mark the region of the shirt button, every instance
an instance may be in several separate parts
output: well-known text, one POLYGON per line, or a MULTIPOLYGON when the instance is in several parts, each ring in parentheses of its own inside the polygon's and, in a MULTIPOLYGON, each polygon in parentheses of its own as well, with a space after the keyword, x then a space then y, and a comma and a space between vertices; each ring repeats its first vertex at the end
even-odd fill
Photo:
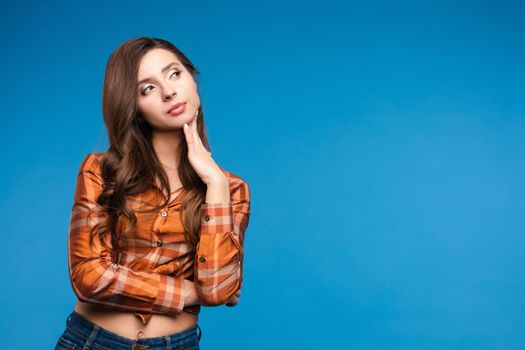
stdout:
POLYGON ((161 240, 159 240, 156 242, 157 246, 157 247, 161 247, 163 245, 163 241, 161 240))
POLYGON ((199 258, 199 262, 203 263, 206 262, 206 258, 204 256, 200 256, 199 258))
POLYGON ((161 216, 166 217, 168 214, 169 213, 165 210, 162 210, 160 213, 161 216))
POLYGON ((204 221, 209 221, 211 219, 210 215, 205 215, 204 219, 206 220, 204 221))

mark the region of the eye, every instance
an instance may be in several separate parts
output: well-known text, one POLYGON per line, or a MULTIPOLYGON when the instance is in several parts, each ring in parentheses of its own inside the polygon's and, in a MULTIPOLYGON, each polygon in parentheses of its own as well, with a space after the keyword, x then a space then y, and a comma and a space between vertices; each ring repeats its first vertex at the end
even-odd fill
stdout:
MULTIPOLYGON (((145 94, 148 90, 148 88, 152 88, 154 86, 150 85, 146 87, 147 88, 142 89, 141 94, 144 95, 145 95, 145 94)), ((177 76, 181 74, 181 71, 177 70, 174 70, 172 74, 171 73, 170 78, 175 74, 177 74, 177 76)))
POLYGON ((153 87, 150 85, 148 86, 141 91, 141 94, 144 95, 145 95, 145 94, 148 89, 149 88, 153 87))

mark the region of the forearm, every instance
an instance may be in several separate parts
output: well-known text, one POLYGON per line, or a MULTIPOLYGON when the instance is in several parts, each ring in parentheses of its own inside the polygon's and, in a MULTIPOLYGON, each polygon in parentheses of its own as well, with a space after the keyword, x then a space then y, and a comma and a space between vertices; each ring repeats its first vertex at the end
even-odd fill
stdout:
POLYGON ((230 204, 230 191, 228 179, 224 176, 221 176, 214 179, 207 184, 207 190, 206 194, 205 203, 221 203, 230 204))
POLYGON ((221 191, 220 183, 209 183, 207 203, 202 204, 202 215, 200 239, 196 249, 195 264, 195 285, 198 296, 205 306, 224 304, 240 288, 242 281, 242 266, 244 233, 247 226, 250 210, 249 205, 250 201, 248 184, 238 178, 230 178, 229 187, 230 199, 224 198, 214 194, 221 191))

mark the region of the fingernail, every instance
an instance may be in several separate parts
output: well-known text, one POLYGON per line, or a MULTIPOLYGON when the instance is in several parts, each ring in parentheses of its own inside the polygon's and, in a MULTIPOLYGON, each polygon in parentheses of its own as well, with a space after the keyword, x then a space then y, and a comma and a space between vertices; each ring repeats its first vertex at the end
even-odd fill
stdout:
POLYGON ((187 123, 184 123, 184 128, 187 128, 188 127, 187 123))

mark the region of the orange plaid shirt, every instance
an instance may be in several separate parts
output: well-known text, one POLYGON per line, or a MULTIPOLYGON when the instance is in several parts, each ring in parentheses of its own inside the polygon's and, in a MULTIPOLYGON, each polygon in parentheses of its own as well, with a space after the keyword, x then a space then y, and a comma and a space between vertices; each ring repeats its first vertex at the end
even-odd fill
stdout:
MULTIPOLYGON (((68 236, 68 269, 73 290, 81 301, 104 305, 118 310, 134 312, 146 325, 153 314, 176 314, 183 311, 199 314, 201 305, 184 306, 185 292, 184 286, 187 281, 193 281, 202 304, 211 306, 224 304, 241 287, 243 274, 243 244, 250 213, 250 194, 248 185, 241 177, 221 169, 229 181, 231 203, 202 203, 201 210, 200 240, 196 248, 187 243, 178 211, 186 192, 185 188, 165 207, 156 212, 136 213, 137 223, 135 232, 122 238, 120 245, 122 250, 117 262, 113 261, 113 254, 100 244, 98 236, 94 237, 92 249, 89 245, 89 234, 91 227, 104 218, 104 214, 96 209, 101 207, 95 202, 103 187, 100 164, 103 153, 90 153, 84 159, 79 168, 68 236)), ((132 209, 143 208, 152 204, 160 204, 164 198, 158 196, 163 193, 155 183, 147 192, 129 197, 128 204, 132 209)), ((125 228, 124 220, 119 220, 117 227, 121 230, 125 228)), ((107 245, 111 247, 111 239, 109 233, 104 238, 107 245)))

